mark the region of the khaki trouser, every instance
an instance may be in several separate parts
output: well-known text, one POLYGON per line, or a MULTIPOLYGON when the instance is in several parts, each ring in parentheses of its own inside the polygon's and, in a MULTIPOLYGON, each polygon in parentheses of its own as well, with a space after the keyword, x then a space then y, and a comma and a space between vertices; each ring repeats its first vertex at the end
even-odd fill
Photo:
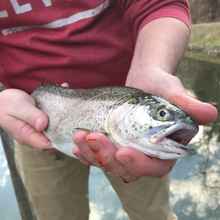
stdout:
MULTIPOLYGON (((82 165, 79 161, 64 155, 60 153, 55 156, 45 152, 34 150, 27 146, 17 144, 15 148, 15 156, 18 169, 27 190, 30 201, 34 212, 38 220, 88 220, 89 216, 88 189, 88 182, 89 168, 82 165)), ((118 177, 107 176, 109 179, 113 187, 119 196, 125 210, 131 220, 172 220, 176 218, 170 212, 168 199, 168 182, 166 178, 163 179, 146 177, 129 184, 123 183, 118 177)))

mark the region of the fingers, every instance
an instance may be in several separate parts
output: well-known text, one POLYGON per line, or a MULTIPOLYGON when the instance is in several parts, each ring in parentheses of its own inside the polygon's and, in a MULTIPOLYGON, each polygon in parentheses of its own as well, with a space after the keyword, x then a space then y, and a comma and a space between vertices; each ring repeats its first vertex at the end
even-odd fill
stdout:
POLYGON ((203 102, 188 94, 186 90, 183 86, 181 82, 177 77, 173 76, 172 75, 170 82, 171 83, 170 88, 173 88, 168 90, 164 90, 163 96, 169 100, 172 103, 178 106, 186 112, 199 123, 201 124, 205 124, 213 122, 217 119, 218 113, 216 107, 208 103, 204 102, 203 102))
POLYGON ((206 124, 215 121, 217 118, 218 113, 216 108, 212 105, 198 100, 188 95, 186 90, 181 82, 178 77, 168 73, 161 69, 157 68, 148 69, 143 73, 145 77, 128 77, 126 85, 136 87, 150 93, 164 97, 172 103, 178 106, 185 111, 201 124, 206 124), (149 74, 145 73, 149 72, 149 74))
POLYGON ((86 164, 90 163, 92 165, 98 166, 108 173, 110 173, 115 176, 119 176, 123 178, 125 182, 127 180, 130 175, 128 171, 115 159, 115 154, 117 150, 117 149, 103 134, 97 133, 92 133, 88 134, 85 132, 76 132, 78 133, 74 136, 74 140, 78 147, 79 148, 74 151, 75 155, 79 158, 82 163, 86 164), (80 152, 77 152, 78 150, 79 149, 80 152))
POLYGON ((95 154, 93 153, 91 149, 88 145, 86 138, 88 134, 87 132, 83 131, 78 131, 74 136, 74 141, 77 146, 78 146, 73 153, 84 163, 88 163, 90 164, 97 165, 98 167, 98 163, 97 163, 95 154))
POLYGON ((151 158, 136 150, 131 148, 120 148, 117 153, 116 156, 117 160, 125 167, 130 171, 132 177, 133 176, 154 176, 161 177, 169 173, 175 163, 175 161, 167 160, 162 160, 155 158, 151 158))
POLYGON ((170 100, 175 104, 183 109, 197 121, 201 124, 205 124, 213 122, 217 119, 218 115, 218 113, 217 108, 212 105, 211 104, 200 101, 186 94, 175 94, 170 97, 170 100))
POLYGON ((131 182, 143 176, 147 176, 162 177, 169 173, 176 161, 168 160, 162 160, 154 158, 149 157, 144 154, 143 153, 131 148, 125 148, 121 147, 120 149, 116 148, 103 134, 97 133, 88 133, 83 131, 77 133, 74 139, 78 146, 75 151, 75 155, 79 158, 82 163, 86 165, 95 165, 101 167, 105 171, 115 176, 119 176, 126 183, 131 182))
POLYGON ((46 114, 41 111, 37 108, 36 108, 34 99, 29 95, 23 91, 14 89, 7 89, 9 90, 5 90, 1 93, 0 102, 2 107, 0 111, 0 116, 8 115, 21 120, 27 123, 38 131, 41 131, 45 129, 48 123, 48 118, 46 114))
POLYGON ((102 134, 96 133, 92 133, 87 136, 87 142, 92 150, 96 156, 96 158, 101 167, 105 167, 107 171, 108 170, 110 169, 109 165, 111 165, 112 161, 113 160, 114 160, 113 156, 116 150, 116 148, 108 141, 110 140, 106 140, 107 138, 102 134))
POLYGON ((117 160, 115 157, 115 155, 118 150, 114 144, 112 144, 110 140, 104 135, 100 133, 92 133, 87 136, 87 139, 89 143, 90 148, 95 152, 97 161, 106 172, 114 175, 115 176, 119 176, 123 178, 121 179, 127 180, 130 175, 129 171, 122 166, 117 160))
POLYGON ((75 147, 73 151, 73 153, 80 161, 82 163, 87 166, 93 165, 81 154, 81 153, 79 148, 77 147, 75 147))
POLYGON ((38 132, 34 129, 28 124, 23 121, 17 119, 10 116, 6 116, 1 118, 1 122, 3 129, 4 129, 10 133, 18 142, 22 144, 26 144, 39 149, 49 149, 51 148, 49 140, 41 133, 38 132))
POLYGON ((210 123, 216 120, 218 115, 217 108, 212 105, 208 103, 200 101, 194 97, 193 97, 187 93, 187 91, 183 86, 180 80, 176 77, 172 75, 165 73, 164 78, 164 85, 166 86, 161 86, 162 84, 161 84, 157 87, 156 88, 156 93, 160 94, 167 99, 172 103, 178 106, 186 112, 193 118, 201 124, 205 124, 210 123), (169 88, 171 89, 166 89, 169 88))
POLYGON ((35 106, 35 102, 33 98, 29 95, 23 91, 15 89, 8 89, 1 92, 0 99, 1 108, 0 111, 0 126, 13 136, 17 141, 21 143, 30 145, 33 147, 41 149, 46 149, 50 148, 50 143, 48 139, 43 135, 42 131, 46 128, 48 123, 48 119, 47 115, 40 110, 35 106))
POLYGON ((7 111, 10 116, 17 118, 25 122, 34 128, 38 131, 43 131, 47 126, 48 122, 48 118, 46 114, 41 111, 32 104, 28 102, 24 102, 22 105, 22 107, 17 110, 18 109, 14 107, 16 106, 10 105, 7 110, 7 111))

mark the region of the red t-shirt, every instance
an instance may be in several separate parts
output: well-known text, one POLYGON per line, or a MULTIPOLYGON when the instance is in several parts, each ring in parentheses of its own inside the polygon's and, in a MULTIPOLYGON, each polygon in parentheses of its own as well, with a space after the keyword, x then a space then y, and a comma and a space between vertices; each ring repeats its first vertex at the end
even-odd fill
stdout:
POLYGON ((190 23, 188 1, 180 0, 91 0, 16 0, 12 1, 8 0, 0 0, 0 81, 9 87, 19 88, 30 92, 38 85, 44 83, 57 83, 68 82, 73 88, 115 85, 124 85, 126 77, 132 57, 135 41, 138 31, 147 23, 155 19, 162 17, 174 17, 188 24, 190 23))

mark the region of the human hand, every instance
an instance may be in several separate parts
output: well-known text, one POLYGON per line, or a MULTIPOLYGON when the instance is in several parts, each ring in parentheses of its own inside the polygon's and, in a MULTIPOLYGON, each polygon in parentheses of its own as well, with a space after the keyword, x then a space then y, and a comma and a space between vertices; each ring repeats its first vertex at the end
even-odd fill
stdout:
MULTIPOLYGON (((129 182, 144 176, 158 176, 160 177, 166 175, 171 169, 176 162, 172 160, 161 160, 156 158, 152 158, 132 148, 119 148, 111 143, 103 134, 95 133, 88 133, 83 131, 75 134, 75 141, 79 147, 75 149, 75 154, 85 165, 94 165, 102 167, 106 171, 116 176, 120 176, 125 182, 129 182)), ((189 95, 182 85, 179 79, 163 71, 158 70, 146 77, 128 78, 127 86, 136 87, 153 94, 162 96, 183 109, 185 111, 201 124, 205 124, 214 121, 217 116, 217 111, 215 107, 207 103, 202 102, 189 95)))
POLYGON ((14 89, 6 89, 0 93, 0 127, 1 127, 20 143, 29 145, 35 148, 40 149, 50 149, 50 143, 46 137, 41 133, 47 126, 48 122, 48 118, 46 114, 41 111, 35 106, 35 102, 33 98, 22 90, 14 89))
POLYGON ((144 71, 150 73, 145 75, 143 71, 142 75, 139 73, 137 77, 135 74, 130 74, 127 80, 126 85, 132 87, 136 87, 145 91, 149 93, 163 97, 172 103, 178 106, 186 112, 195 120, 200 124, 207 124, 213 122, 217 119, 218 113, 216 108, 211 104, 200 101, 194 97, 185 89, 179 78, 164 71, 158 68, 152 68, 148 69, 144 71))

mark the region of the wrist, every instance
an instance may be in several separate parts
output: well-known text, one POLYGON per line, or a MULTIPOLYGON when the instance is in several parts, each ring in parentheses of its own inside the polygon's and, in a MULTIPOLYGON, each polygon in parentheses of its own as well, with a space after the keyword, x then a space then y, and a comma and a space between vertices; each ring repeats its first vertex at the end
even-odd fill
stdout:
POLYGON ((164 78, 162 76, 171 75, 173 74, 169 73, 161 68, 161 67, 150 65, 152 66, 146 65, 137 65, 132 67, 131 67, 128 73, 126 81, 126 86, 133 87, 137 87, 141 89, 140 87, 148 87, 148 88, 154 84, 154 79, 164 78))
POLYGON ((162 77, 165 76, 173 81, 176 81, 176 77, 171 75, 175 73, 178 64, 184 53, 185 48, 187 44, 189 36, 189 31, 185 24, 174 19, 170 18, 164 18, 162 19, 158 19, 145 26, 140 32, 136 42, 134 55, 132 61, 130 69, 128 75, 126 85, 128 86, 137 87, 142 89, 147 87, 149 91, 154 90, 155 84, 159 82, 163 84, 164 79, 167 83, 166 77, 162 77))

